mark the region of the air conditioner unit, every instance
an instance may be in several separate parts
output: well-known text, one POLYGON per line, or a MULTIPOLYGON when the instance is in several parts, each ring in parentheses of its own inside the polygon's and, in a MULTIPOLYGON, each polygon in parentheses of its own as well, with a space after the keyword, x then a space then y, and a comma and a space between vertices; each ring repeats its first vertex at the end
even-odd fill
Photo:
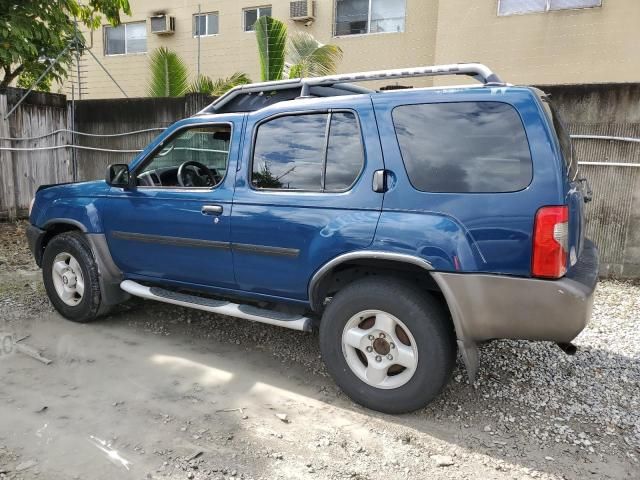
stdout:
POLYGON ((151 32, 155 34, 162 35, 173 34, 175 30, 175 17, 166 15, 156 15, 151 17, 150 16, 151 32))
POLYGON ((290 2, 290 18, 295 21, 307 21, 315 19, 315 6, 316 2, 313 0, 301 0, 290 2))

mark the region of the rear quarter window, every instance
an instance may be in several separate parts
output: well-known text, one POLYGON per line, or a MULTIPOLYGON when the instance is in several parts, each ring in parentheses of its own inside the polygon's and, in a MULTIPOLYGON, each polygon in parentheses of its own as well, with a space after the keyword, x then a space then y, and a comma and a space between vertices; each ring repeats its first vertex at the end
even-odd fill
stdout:
POLYGON ((457 102, 448 103, 405 105, 396 107, 392 112, 394 126, 408 177, 414 188, 425 192, 478 193, 512 192, 526 188, 532 180, 532 162, 528 143, 521 119, 513 106, 500 102, 457 102))
POLYGON ((547 100, 543 99, 543 105, 547 114, 552 122, 553 128, 555 131, 566 168, 568 178, 572 181, 575 181, 578 176, 578 168, 573 149, 572 141, 570 136, 560 115, 554 106, 547 100))

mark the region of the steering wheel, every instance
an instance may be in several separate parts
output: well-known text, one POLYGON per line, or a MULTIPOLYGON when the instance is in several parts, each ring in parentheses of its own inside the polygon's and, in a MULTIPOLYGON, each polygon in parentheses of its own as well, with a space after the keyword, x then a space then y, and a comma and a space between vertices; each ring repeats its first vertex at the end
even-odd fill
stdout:
POLYGON ((179 166, 177 174, 177 179, 180 186, 185 187, 207 187, 216 185, 218 182, 215 175, 208 167, 201 163, 196 161, 186 161, 179 166))

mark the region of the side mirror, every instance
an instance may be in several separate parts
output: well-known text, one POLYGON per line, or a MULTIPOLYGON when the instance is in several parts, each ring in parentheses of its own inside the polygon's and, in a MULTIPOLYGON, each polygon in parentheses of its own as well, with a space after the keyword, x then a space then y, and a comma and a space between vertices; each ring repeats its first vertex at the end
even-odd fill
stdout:
POLYGON ((106 183, 110 186, 118 187, 123 188, 128 188, 130 185, 130 175, 129 168, 127 164, 114 164, 107 167, 106 178, 106 183))

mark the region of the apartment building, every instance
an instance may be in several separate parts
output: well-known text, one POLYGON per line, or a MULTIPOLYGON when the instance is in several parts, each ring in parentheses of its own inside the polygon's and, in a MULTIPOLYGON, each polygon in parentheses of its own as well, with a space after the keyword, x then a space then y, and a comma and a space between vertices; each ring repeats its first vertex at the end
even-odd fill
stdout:
MULTIPOLYGON (((149 76, 148 56, 156 48, 164 46, 180 54, 194 77, 199 72, 215 78, 228 76, 237 71, 246 72, 253 80, 259 80, 259 64, 253 23, 261 16, 268 15, 285 21, 291 31, 307 31, 321 42, 339 45, 345 54, 338 70, 344 72, 446 63, 477 61, 487 64, 509 82, 533 84, 566 84, 640 81, 640 60, 637 49, 640 38, 640 0, 249 0, 130 0, 133 15, 124 18, 120 26, 105 25, 99 30, 87 35, 92 51, 129 96, 144 96, 149 76)), ((94 59, 85 54, 81 62, 83 98, 114 98, 123 95, 94 59)), ((445 84, 459 79, 438 78, 412 81, 411 85, 445 84)))

